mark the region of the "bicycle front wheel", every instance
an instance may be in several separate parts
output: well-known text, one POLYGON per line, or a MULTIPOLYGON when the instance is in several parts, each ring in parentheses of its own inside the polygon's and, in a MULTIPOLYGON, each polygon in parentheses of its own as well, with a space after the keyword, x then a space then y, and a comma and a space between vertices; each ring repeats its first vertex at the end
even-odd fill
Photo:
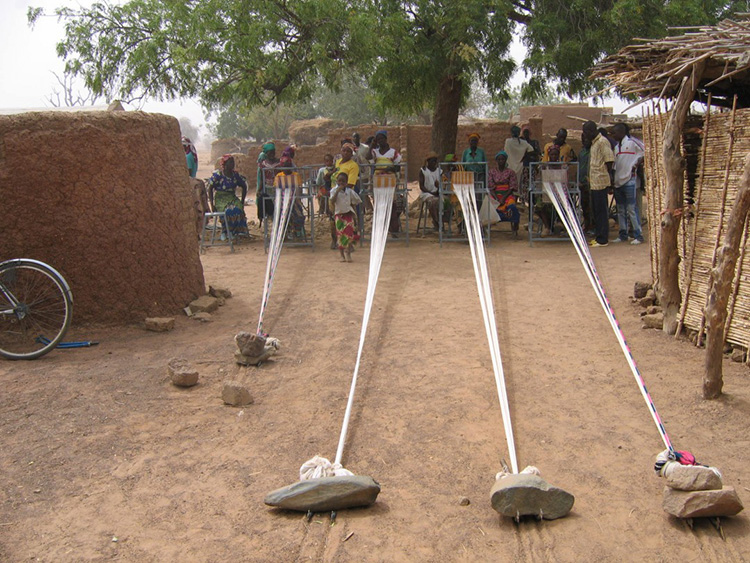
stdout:
POLYGON ((0 355, 13 360, 24 359, 29 360, 38 358, 56 347, 65 334, 71 322, 73 301, 71 291, 66 281, 55 269, 39 261, 27 259, 15 259, 0 263, 0 355))

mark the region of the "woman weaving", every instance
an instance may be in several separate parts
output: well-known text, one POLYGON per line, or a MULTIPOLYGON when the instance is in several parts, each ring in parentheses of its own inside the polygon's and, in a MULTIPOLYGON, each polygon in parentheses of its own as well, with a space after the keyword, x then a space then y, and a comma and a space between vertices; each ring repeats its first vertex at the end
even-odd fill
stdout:
MULTIPOLYGON (((221 157, 220 162, 221 169, 214 172, 208 181, 209 201, 214 212, 225 212, 226 222, 223 229, 228 229, 233 237, 248 234, 248 228, 244 208, 244 203, 248 188, 245 178, 236 171, 234 158, 230 154, 226 154, 221 157), (236 190, 239 185, 241 189, 241 199, 237 198, 236 190)), ((222 232, 222 241, 226 235, 222 232)))

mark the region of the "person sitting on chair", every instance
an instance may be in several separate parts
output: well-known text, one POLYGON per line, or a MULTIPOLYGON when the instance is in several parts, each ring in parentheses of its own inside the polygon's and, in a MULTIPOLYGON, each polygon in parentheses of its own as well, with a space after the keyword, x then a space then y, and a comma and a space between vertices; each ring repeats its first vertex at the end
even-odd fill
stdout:
MULTIPOLYGON (((208 182, 209 202, 213 211, 225 213, 226 224, 222 224, 224 230, 228 229, 232 236, 248 235, 248 228, 244 208, 244 203, 248 188, 246 179, 235 170, 235 160, 231 154, 224 154, 220 160, 221 170, 215 170, 208 182), (239 185, 241 189, 241 199, 237 198, 236 190, 239 185)), ((222 241, 226 235, 222 231, 222 241)))
POLYGON ((517 177, 515 171, 507 167, 508 154, 504 151, 500 151, 494 156, 498 167, 489 171, 488 178, 488 186, 491 192, 498 201, 497 211, 501 221, 510 221, 513 235, 514 238, 518 238, 518 233, 520 218, 520 214, 517 208, 515 192, 517 188, 517 177))
POLYGON ((439 190, 442 173, 438 165, 438 154, 434 152, 429 152, 426 156, 424 167, 420 169, 419 176, 419 185, 421 192, 419 195, 420 202, 424 202, 430 215, 435 231, 439 230, 439 190))

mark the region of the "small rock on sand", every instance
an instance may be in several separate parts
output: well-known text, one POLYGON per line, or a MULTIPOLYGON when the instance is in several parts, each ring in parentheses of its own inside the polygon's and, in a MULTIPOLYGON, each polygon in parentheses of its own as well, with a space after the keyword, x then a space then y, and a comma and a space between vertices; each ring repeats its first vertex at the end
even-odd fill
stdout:
POLYGON ((218 309, 219 305, 218 299, 214 297, 207 295, 203 295, 189 304, 190 311, 194 314, 204 312, 212 313, 218 309))
POLYGON ((248 389, 242 384, 236 381, 226 381, 223 386, 222 395, 222 399, 224 403, 233 406, 242 406, 250 404, 254 402, 254 400, 248 389))
POLYGON ((158 332, 164 332, 169 331, 173 329, 175 325, 175 319, 171 317, 157 317, 153 318, 145 318, 145 328, 148 330, 158 332))
POLYGON ((652 288, 652 284, 645 282, 635 282, 634 287, 634 291, 633 296, 635 299, 639 299, 645 297, 648 291, 648 290, 652 288))
POLYGON ((182 358, 172 358, 168 364, 168 371, 173 384, 180 387, 190 387, 197 384, 199 377, 198 371, 194 369, 186 359, 182 358))
POLYGON ((209 285, 209 295, 215 297, 221 297, 225 299, 228 299, 232 297, 232 292, 227 288, 217 286, 209 285))

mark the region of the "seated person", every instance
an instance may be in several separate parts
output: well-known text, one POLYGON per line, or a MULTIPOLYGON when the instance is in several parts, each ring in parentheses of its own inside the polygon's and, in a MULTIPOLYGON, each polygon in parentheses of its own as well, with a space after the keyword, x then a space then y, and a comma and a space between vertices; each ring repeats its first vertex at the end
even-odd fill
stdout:
MULTIPOLYGON (((419 170, 419 185, 421 192, 419 195, 420 202, 425 202, 435 230, 439 230, 439 192, 442 173, 438 165, 438 156, 436 152, 431 152, 426 155, 425 166, 419 170)), ((444 222, 450 215, 450 201, 446 198, 444 205, 444 222)))
MULTIPOLYGON (((538 216, 542 223, 542 231, 541 236, 547 236, 551 234, 552 224, 552 219, 554 211, 554 207, 552 203, 548 201, 544 201, 542 195, 536 195, 535 202, 534 213, 538 216)), ((569 169, 562 159, 558 145, 554 144, 548 148, 547 159, 540 168, 540 171, 545 168, 558 169, 562 168, 569 169)))
POLYGON ((225 212, 226 224, 222 223, 223 231, 221 237, 223 241, 226 237, 224 231, 228 229, 232 236, 248 235, 247 221, 244 210, 244 203, 248 188, 246 179, 235 170, 235 162, 233 156, 225 153, 220 160, 221 170, 216 170, 208 181, 209 201, 213 212, 225 212), (237 198, 236 190, 239 185, 241 189, 241 199, 237 198))
POLYGON ((497 167, 490 170, 488 176, 488 185, 490 192, 497 199, 498 203, 497 211, 501 221, 510 221, 514 238, 518 238, 518 231, 520 219, 520 214, 517 208, 515 192, 517 187, 517 177, 515 172, 507 166, 508 154, 504 151, 500 151, 495 156, 497 167))

